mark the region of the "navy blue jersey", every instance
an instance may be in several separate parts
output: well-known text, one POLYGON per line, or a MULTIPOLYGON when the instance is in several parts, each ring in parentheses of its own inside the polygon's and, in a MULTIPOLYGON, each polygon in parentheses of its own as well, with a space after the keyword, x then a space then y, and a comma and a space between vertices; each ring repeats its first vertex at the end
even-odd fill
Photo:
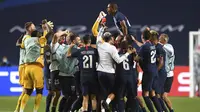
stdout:
POLYGON ((72 57, 78 57, 80 70, 82 74, 83 73, 88 74, 88 73, 91 74, 96 74, 96 63, 98 60, 98 53, 97 49, 93 48, 89 46, 90 47, 85 48, 87 47, 82 47, 78 50, 77 51, 72 53, 72 57))
POLYGON ((121 35, 122 33, 122 28, 120 24, 120 22, 124 20, 128 29, 126 30, 128 30, 128 34, 133 35, 133 29, 132 31, 131 26, 129 22, 129 21, 125 15, 118 11, 117 11, 115 15, 113 17, 114 22, 117 28, 121 35))
POLYGON ((140 62, 139 60, 139 62, 141 67, 144 73, 145 72, 157 73, 156 57, 156 50, 155 46, 150 42, 148 40, 146 43, 142 45, 139 51, 140 62))
POLYGON ((159 43, 156 45, 156 50, 157 64, 156 62, 157 66, 159 64, 159 60, 157 60, 161 57, 163 57, 164 64, 162 68, 159 70, 162 71, 166 72, 165 67, 165 60, 166 54, 165 50, 164 50, 162 45, 159 43))
MULTIPOLYGON (((116 68, 117 67, 116 69, 120 76, 121 75, 135 75, 136 71, 136 62, 133 61, 133 59, 134 55, 132 54, 128 56, 127 59, 122 62, 123 63, 117 64, 116 68)), ((120 50, 119 55, 123 55, 127 52, 121 52, 120 50)))

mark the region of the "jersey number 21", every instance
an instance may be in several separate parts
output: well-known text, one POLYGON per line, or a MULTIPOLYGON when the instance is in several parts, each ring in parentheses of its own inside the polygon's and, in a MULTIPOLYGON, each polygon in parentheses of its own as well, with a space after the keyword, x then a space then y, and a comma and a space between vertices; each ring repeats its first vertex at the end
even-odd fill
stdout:
POLYGON ((92 68, 93 67, 92 64, 92 55, 84 55, 83 58, 83 68, 92 68))

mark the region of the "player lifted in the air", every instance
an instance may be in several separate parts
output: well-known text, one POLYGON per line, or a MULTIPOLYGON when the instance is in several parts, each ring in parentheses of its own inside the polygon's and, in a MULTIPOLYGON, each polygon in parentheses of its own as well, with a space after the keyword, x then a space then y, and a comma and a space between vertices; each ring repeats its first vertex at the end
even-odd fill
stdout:
POLYGON ((119 11, 118 12, 118 8, 117 4, 113 3, 109 3, 111 4, 108 4, 107 9, 108 14, 113 16, 113 18, 115 25, 116 26, 118 31, 120 34, 117 39, 119 43, 119 40, 121 40, 121 38, 125 37, 125 39, 127 35, 131 35, 132 37, 133 38, 134 33, 131 27, 131 25, 129 21, 126 16, 119 11))

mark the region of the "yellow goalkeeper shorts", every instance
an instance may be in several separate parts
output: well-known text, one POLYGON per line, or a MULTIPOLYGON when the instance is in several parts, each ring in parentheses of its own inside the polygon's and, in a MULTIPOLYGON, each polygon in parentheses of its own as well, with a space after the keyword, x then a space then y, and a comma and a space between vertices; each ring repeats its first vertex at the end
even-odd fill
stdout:
POLYGON ((23 79, 25 72, 25 64, 21 64, 21 66, 20 64, 18 68, 19 74, 19 83, 22 87, 24 84, 24 79, 23 79))
POLYGON ((43 66, 42 68, 41 64, 37 63, 29 63, 31 64, 26 64, 25 70, 24 81, 24 88, 27 89, 35 89, 33 88, 42 89, 44 86, 43 71, 43 66))

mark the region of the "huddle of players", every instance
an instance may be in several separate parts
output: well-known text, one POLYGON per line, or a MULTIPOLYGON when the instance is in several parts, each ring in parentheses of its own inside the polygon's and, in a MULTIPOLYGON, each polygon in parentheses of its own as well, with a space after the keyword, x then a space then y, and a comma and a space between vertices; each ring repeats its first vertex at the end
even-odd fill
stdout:
MULTIPOLYGON (((23 67, 20 77, 24 76, 22 86, 23 84, 24 90, 19 99, 16 111, 23 112, 26 104, 32 92, 33 88, 36 88, 36 93, 37 93, 35 102, 34 111, 37 112, 42 95, 43 83, 43 73, 42 68, 44 67, 45 78, 47 83, 47 88, 49 91, 46 101, 46 112, 50 112, 50 106, 52 101, 52 106, 51 111, 55 112, 58 101, 62 91, 62 98, 59 105, 59 112, 75 111, 82 107, 82 111, 99 111, 98 107, 101 107, 100 111, 109 111, 109 102, 113 101, 112 109, 121 112, 125 110, 133 112, 138 111, 138 100, 143 111, 146 111, 141 101, 137 96, 137 79, 138 73, 137 69, 139 64, 143 71, 142 86, 142 94, 145 102, 148 108, 151 112, 155 112, 151 101, 153 102, 158 112, 167 111, 164 103, 161 97, 164 96, 164 100, 166 101, 170 111, 173 111, 171 104, 164 92, 169 92, 171 87, 172 80, 171 78, 167 81, 168 91, 164 91, 164 83, 167 78, 167 72, 173 71, 173 60, 166 63, 166 58, 165 60, 167 50, 170 51, 169 47, 165 47, 165 52, 163 45, 158 42, 158 33, 147 28, 143 33, 142 36, 143 43, 138 42, 132 35, 130 23, 126 17, 117 10, 117 4, 109 4, 107 9, 108 13, 112 15, 115 23, 121 35, 116 38, 106 31, 105 18, 106 14, 104 12, 100 12, 99 16, 96 21, 92 29, 94 37, 87 35, 83 37, 83 42, 82 44, 79 36, 69 31, 59 31, 55 33, 52 30, 52 25, 45 22, 43 24, 43 36, 37 31, 35 31, 34 24, 30 23, 25 25, 27 32, 25 36, 21 39, 20 52, 20 60, 23 60, 19 67, 19 72, 23 67), (132 45, 134 41, 141 49, 137 52, 132 45), (127 99, 126 104, 124 99, 125 95, 127 99), (96 37, 96 42, 92 42, 95 37, 96 37), (25 53, 21 55, 21 50, 25 53), (98 26, 101 29, 98 31, 98 26), (166 73, 166 66, 168 70, 166 73)), ((169 38, 165 33, 160 36, 160 42, 166 44, 169 38)), ((170 56, 174 58, 174 52, 170 56)))

